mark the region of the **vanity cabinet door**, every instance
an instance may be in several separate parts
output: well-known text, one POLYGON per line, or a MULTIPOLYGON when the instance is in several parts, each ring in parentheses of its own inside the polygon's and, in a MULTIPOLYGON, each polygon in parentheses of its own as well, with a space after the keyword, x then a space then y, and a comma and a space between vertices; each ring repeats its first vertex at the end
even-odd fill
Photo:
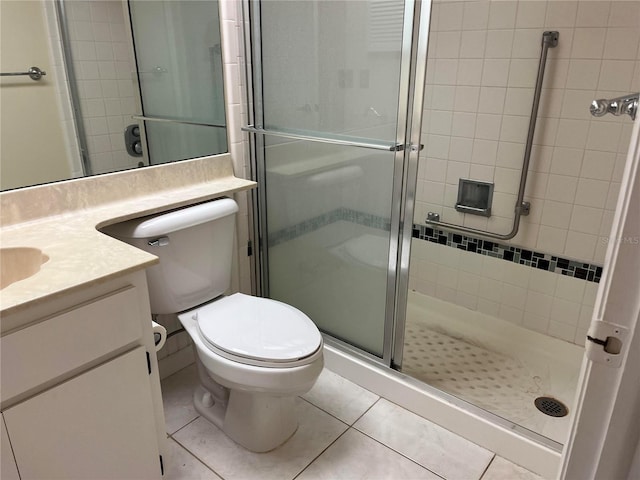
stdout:
POLYGON ((49 478, 82 479, 120 479, 129 478, 152 479, 161 477, 161 471, 157 437, 145 347, 139 347, 133 350, 12 407, 3 412, 21 480, 49 478))
POLYGON ((14 459, 9 439, 4 422, 3 418, 0 414, 0 427, 1 431, 0 448, 1 448, 0 455, 0 477, 3 480, 20 480, 16 465, 14 459))

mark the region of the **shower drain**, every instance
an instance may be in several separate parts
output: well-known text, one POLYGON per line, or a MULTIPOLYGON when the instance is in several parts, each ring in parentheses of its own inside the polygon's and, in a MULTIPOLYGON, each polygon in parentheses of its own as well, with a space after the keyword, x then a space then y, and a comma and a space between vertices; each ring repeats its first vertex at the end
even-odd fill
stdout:
POLYGON ((556 399, 551 397, 539 397, 535 399, 534 403, 537 409, 543 413, 550 416, 555 417, 565 417, 568 413, 568 409, 563 403, 556 399))

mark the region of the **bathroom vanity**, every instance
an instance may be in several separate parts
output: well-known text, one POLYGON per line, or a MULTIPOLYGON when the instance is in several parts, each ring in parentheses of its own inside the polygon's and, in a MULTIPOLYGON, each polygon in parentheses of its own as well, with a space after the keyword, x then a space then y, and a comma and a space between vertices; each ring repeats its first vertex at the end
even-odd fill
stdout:
POLYGON ((145 268, 158 262, 156 257, 98 232, 98 227, 251 189, 255 183, 234 177, 229 155, 220 156, 0 193, 2 257, 10 249, 33 253, 36 248, 44 255, 38 262, 17 263, 13 271, 3 269, 0 296, 0 340, 1 478, 6 479, 23 478, 161 478, 166 437, 158 368, 153 338, 145 268))
POLYGON ((3 324, 25 326, 2 335, 1 394, 2 414, 16 466, 3 451, 9 447, 3 442, 2 478, 19 478, 10 472, 19 471, 22 478, 159 478, 162 470, 160 459, 165 434, 160 387, 152 335, 145 274, 142 270, 56 298, 2 319, 3 324))

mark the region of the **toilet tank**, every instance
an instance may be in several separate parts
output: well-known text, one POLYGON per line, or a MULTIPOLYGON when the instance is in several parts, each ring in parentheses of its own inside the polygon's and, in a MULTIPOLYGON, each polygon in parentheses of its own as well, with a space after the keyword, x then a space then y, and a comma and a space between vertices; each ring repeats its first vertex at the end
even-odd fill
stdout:
POLYGON ((220 296, 230 287, 231 277, 235 217, 238 207, 235 201, 229 198, 223 198, 171 211, 131 220, 103 228, 102 232, 160 257, 160 263, 147 269, 147 275, 152 313, 161 314, 182 312, 220 296))

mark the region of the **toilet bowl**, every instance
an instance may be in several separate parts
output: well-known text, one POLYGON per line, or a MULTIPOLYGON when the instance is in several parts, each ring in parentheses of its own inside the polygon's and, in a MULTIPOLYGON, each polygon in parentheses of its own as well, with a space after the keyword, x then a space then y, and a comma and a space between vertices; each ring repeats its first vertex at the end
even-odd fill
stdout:
POLYGON ((294 400, 311 389, 323 368, 323 339, 315 324, 304 313, 289 305, 273 300, 238 293, 227 296, 223 294, 230 286, 235 214, 238 208, 233 200, 225 198, 169 212, 132 220, 104 228, 103 232, 156 255, 160 258, 160 263, 147 270, 147 275, 152 313, 175 313, 193 341, 200 384, 194 392, 194 406, 201 415, 223 430, 234 441, 251 451, 264 452, 277 448, 294 434, 298 425, 294 400))
POLYGON ((178 318, 193 340, 197 356, 198 368, 202 386, 194 392, 194 405, 200 414, 219 427, 232 439, 249 450, 257 452, 269 451, 282 444, 295 433, 298 425, 294 405, 295 397, 310 390, 323 368, 322 338, 316 327, 306 315, 290 306, 276 301, 243 295, 238 293, 212 302, 202 307, 180 314, 178 318), (229 315, 234 315, 234 323, 219 321, 229 315))

